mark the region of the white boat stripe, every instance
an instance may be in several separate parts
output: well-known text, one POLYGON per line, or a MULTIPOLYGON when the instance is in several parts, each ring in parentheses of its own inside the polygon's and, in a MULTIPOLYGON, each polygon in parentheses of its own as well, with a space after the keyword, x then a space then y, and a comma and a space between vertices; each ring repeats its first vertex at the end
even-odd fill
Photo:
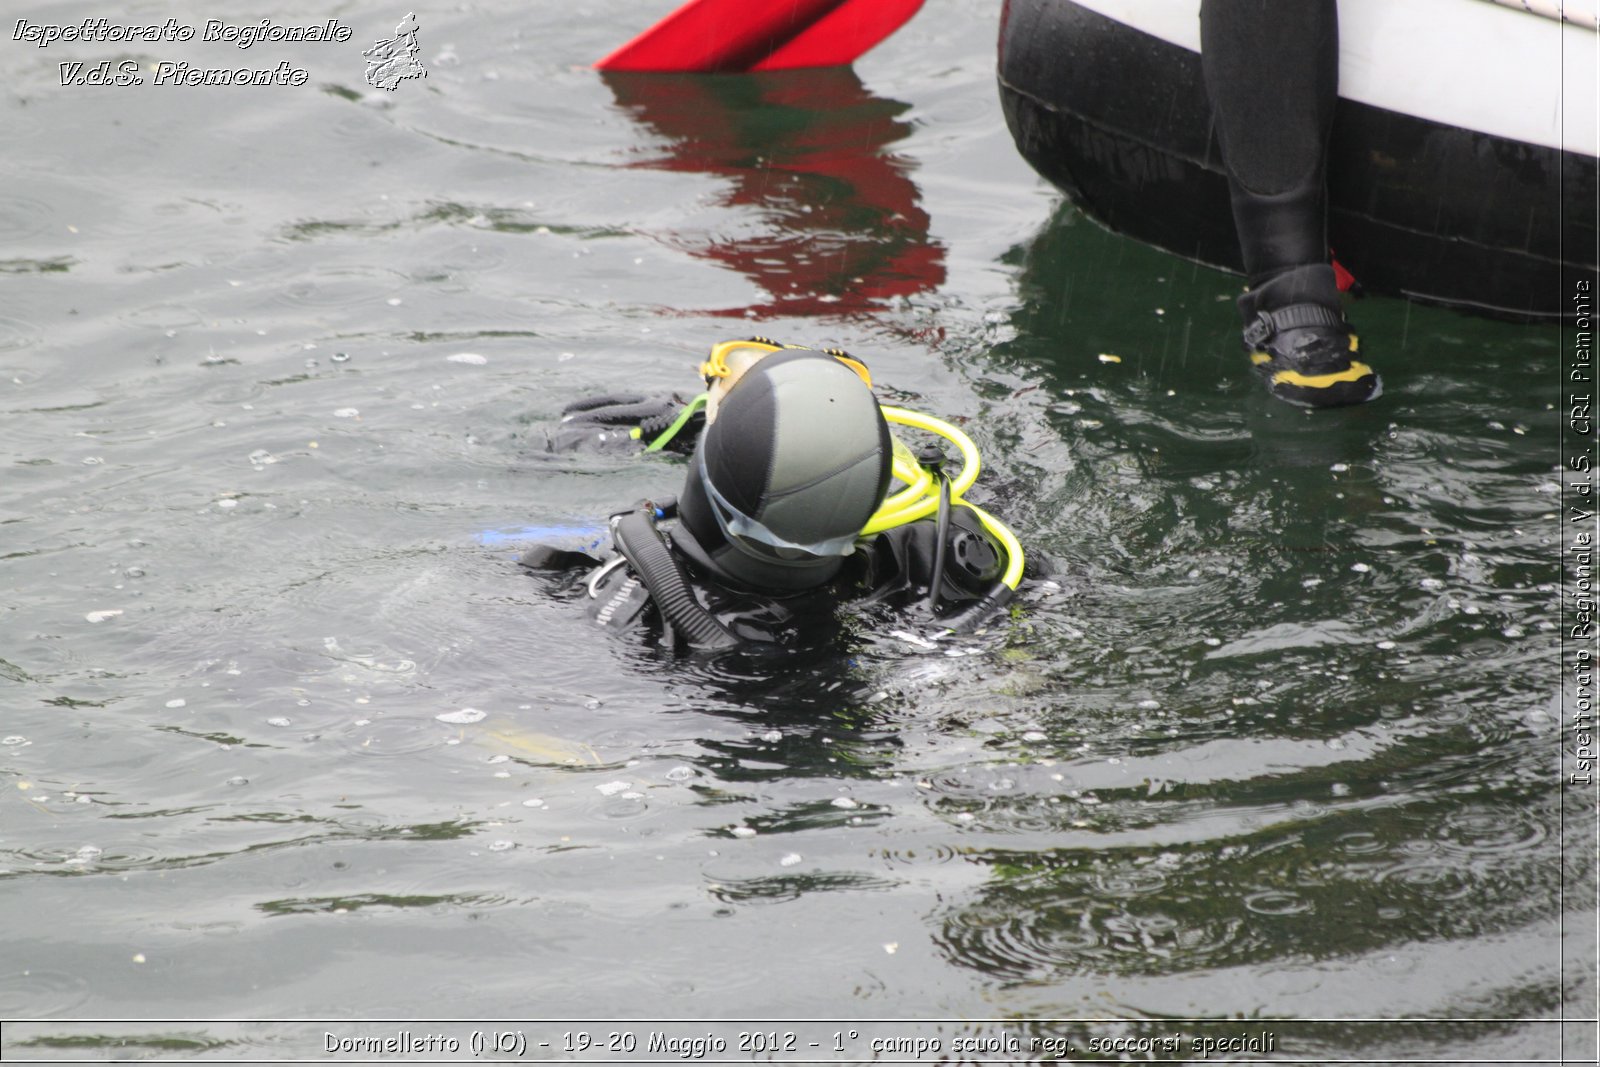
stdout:
MULTIPOLYGON (((1579 25, 1533 16, 1515 8, 1469 0, 1340 0, 1340 94, 1347 99, 1445 124, 1593 156, 1600 156, 1600 35, 1579 25)), ((1199 0, 1075 0, 1084 7, 1194 52, 1199 52, 1199 0)))

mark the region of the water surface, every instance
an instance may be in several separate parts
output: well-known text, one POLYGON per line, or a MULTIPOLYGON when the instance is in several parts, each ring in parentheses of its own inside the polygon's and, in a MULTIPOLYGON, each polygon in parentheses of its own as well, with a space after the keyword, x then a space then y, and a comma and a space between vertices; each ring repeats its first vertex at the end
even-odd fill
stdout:
MULTIPOLYGON (((358 55, 405 11, 354 0, 331 11, 356 31, 351 45, 141 45, 132 58, 307 66, 305 88, 61 88, 56 62, 124 55, 107 46, 6 47, 0 335, 0 883, 0 1006, 10 1055, 317 1055, 321 1027, 76 1024, 81 1019, 934 1019, 942 1041, 1015 1029, 1069 1041, 1206 1028, 1170 1020, 1326 1020, 1276 1026, 1279 1055, 1383 1060, 1560 1056, 1560 1018, 1594 1015, 1592 807, 1559 788, 1557 334, 1371 298, 1352 311, 1387 390, 1372 406, 1310 415, 1266 399, 1236 349, 1236 281, 1102 232, 1035 179, 1010 148, 993 87, 993 5, 940 0, 852 71, 730 79, 602 77, 584 68, 653 15, 617 0, 546 6, 483 2, 418 13, 427 79, 370 91, 358 55), (482 531, 586 523, 683 478, 674 460, 548 455, 542 432, 571 397, 624 383, 649 391, 687 390, 710 343, 753 332, 858 353, 892 400, 964 422, 990 463, 979 494, 1053 571, 1009 622, 960 648, 922 648, 876 617, 847 619, 837 645, 795 661, 680 662, 596 633, 482 531), (1363 1019, 1523 1021, 1360 1024, 1363 1019)), ((106 14, 89 4, 31 3, 12 16, 52 22, 106 14)), ((266 0, 229 17, 295 21, 292 7, 266 0)), ((127 19, 188 14, 144 2, 127 19)))

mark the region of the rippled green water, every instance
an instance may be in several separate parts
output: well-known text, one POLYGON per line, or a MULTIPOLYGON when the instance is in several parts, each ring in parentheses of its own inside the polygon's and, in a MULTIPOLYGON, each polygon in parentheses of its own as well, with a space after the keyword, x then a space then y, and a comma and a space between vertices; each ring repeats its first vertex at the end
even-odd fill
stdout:
MULTIPOLYGON (((9 1055, 76 1055, 118 1045, 135 1054, 315 1056, 321 1027, 76 1024, 77 1019, 937 1019, 941 1040, 1013 1030, 1070 1041, 1274 1022, 1279 1055, 1378 1059, 1559 1057, 1559 1018, 1594 1015, 1593 798, 1561 792, 1557 655, 1559 339, 1554 328, 1507 326, 1374 298, 1352 311, 1387 392, 1365 408, 1312 415, 1266 400, 1236 350, 1232 280, 1109 235, 1067 208, 1015 158, 994 97, 991 4, 939 0, 854 72, 735 79, 603 79, 583 67, 653 16, 617 0, 560 8, 487 2, 418 15, 428 79, 369 95, 358 53, 405 12, 362 0, 339 9, 355 41, 231 56, 217 45, 153 46, 138 58, 307 65, 306 88, 61 89, 54 63, 115 53, 0 42, 15 80, 1 103, 0 262, 0 708, 0 1007, 9 1055), (889 398, 966 422, 989 461, 985 496, 1055 572, 1011 621, 955 655, 910 644, 878 618, 846 620, 838 646, 793 662, 675 662, 594 632, 479 532, 588 521, 683 477, 675 463, 548 455, 542 432, 568 398, 617 383, 685 390, 711 342, 753 331, 862 354, 889 398), (439 721, 470 706, 482 722, 439 721)), ((106 12, 77 4, 32 5, 14 16, 61 22, 106 12)), ((237 16, 294 21, 273 3, 237 16)), ((144 3, 129 16, 189 15, 144 3)))

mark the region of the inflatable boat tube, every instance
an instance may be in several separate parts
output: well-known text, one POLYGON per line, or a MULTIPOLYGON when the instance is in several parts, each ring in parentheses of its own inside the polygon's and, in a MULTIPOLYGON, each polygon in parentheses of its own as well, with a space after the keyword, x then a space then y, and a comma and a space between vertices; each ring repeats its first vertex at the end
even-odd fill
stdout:
MULTIPOLYGON (((1340 0, 1340 92, 1328 158, 1329 240, 1339 260, 1367 290, 1524 320, 1571 316, 1578 279, 1596 275, 1597 160, 1600 150, 1596 32, 1591 15, 1578 24, 1482 0, 1340 0)), ((1242 269, 1226 184, 1204 89, 1199 52, 1199 0, 1007 0, 1001 22, 998 76, 1006 119, 1021 155, 1088 214, 1110 228, 1186 258, 1236 272, 1242 269)))

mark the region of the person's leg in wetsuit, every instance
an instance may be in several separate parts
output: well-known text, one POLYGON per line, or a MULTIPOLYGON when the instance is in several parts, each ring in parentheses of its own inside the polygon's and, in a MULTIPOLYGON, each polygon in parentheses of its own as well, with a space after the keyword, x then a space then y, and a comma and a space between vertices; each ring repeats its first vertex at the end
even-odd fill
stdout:
POLYGON ((1230 186, 1232 207, 1249 286, 1239 302, 1247 351, 1274 395, 1300 405, 1321 407, 1360 403, 1379 394, 1380 378, 1358 358, 1356 337, 1344 320, 1326 238, 1325 154, 1337 94, 1338 40, 1336 0, 1202 0, 1200 17, 1204 77, 1230 186))

